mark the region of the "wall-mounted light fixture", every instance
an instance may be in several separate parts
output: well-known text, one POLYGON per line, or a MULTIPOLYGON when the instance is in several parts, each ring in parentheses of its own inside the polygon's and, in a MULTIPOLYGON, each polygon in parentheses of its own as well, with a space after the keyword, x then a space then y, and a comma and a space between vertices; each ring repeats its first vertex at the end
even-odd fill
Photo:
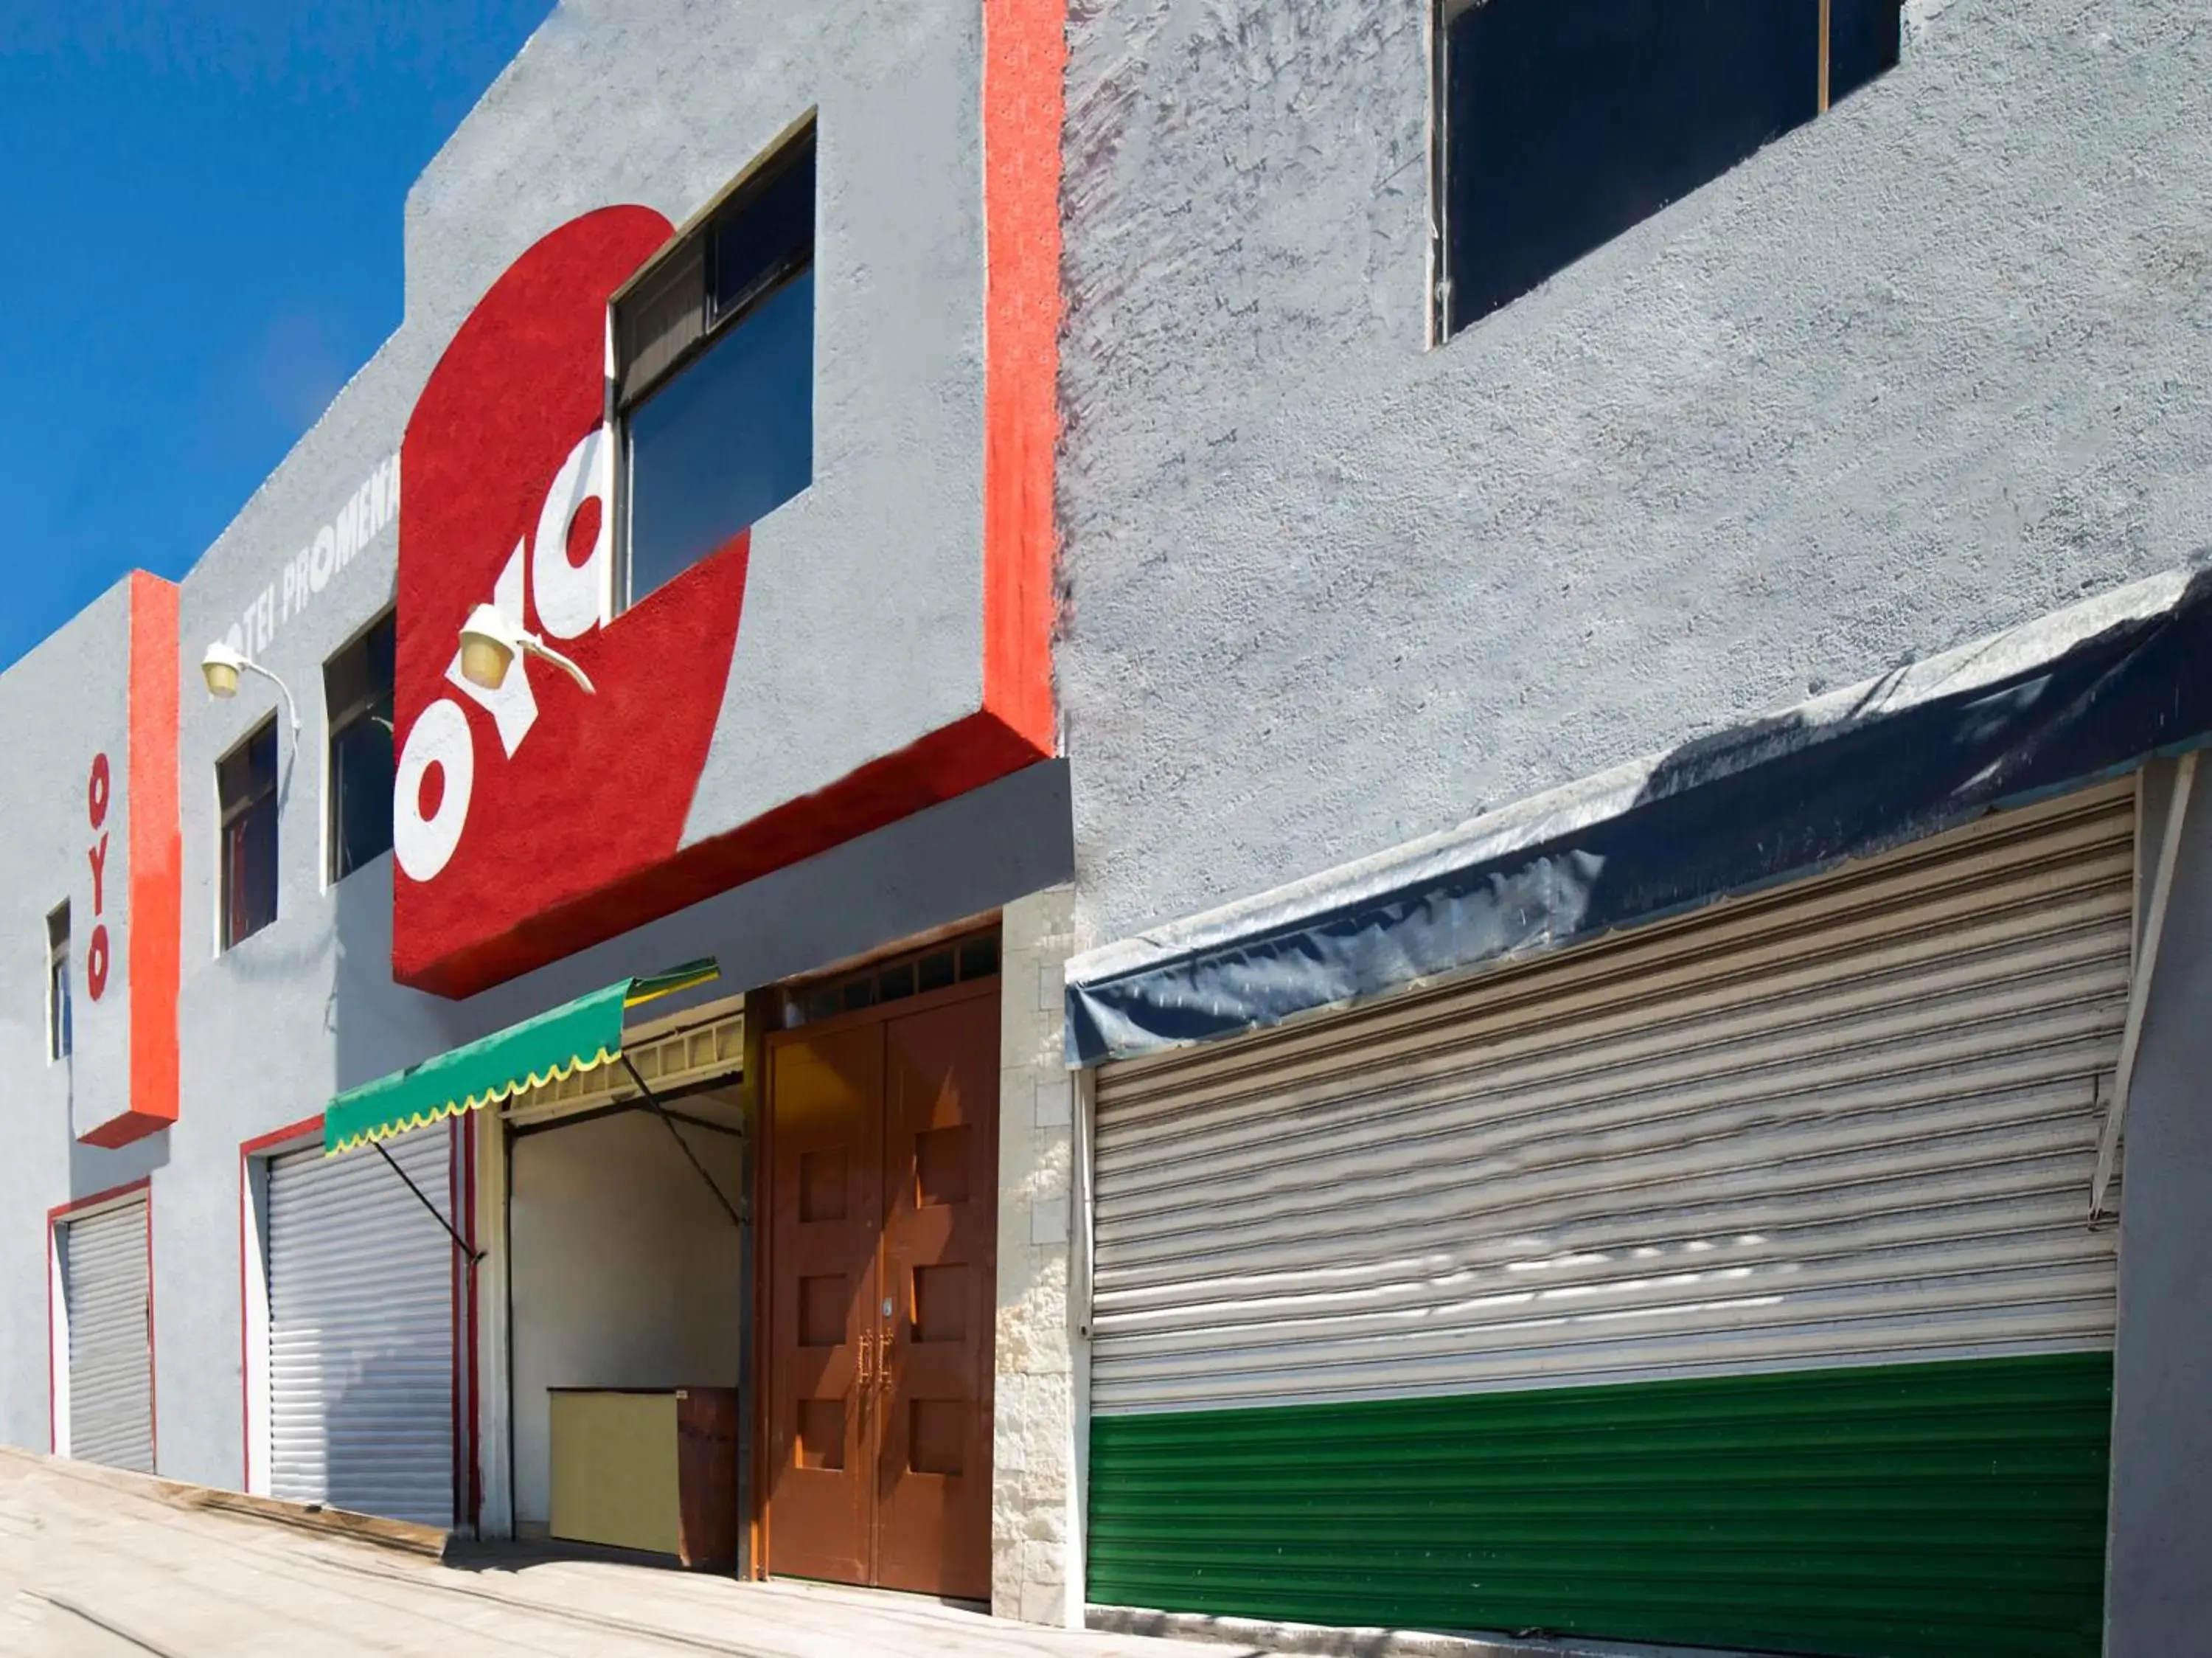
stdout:
POLYGON ((499 690, 517 655, 525 653, 539 657, 561 668, 587 693, 595 693, 595 686, 577 664, 499 612, 493 605, 478 604, 460 629, 462 677, 484 690, 499 690))
POLYGON ((219 641, 208 646, 200 666, 209 695, 226 700, 237 695, 241 672, 249 672, 270 680, 283 695, 288 713, 292 734, 295 741, 301 728, 296 705, 288 686, 279 676, 219 641))

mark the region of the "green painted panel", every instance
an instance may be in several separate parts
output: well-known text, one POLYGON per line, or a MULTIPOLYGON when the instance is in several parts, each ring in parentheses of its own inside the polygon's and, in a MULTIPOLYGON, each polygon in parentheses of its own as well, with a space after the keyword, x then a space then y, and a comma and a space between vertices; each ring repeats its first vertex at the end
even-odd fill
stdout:
POLYGON ((1088 1598, 1097 1603, 1316 1623, 1445 1631, 1524 1631, 1855 1658, 2094 1658, 2100 1642, 2112 1359, 2100 1353, 1867 1368, 1472 1396, 1094 1418, 1088 1598))

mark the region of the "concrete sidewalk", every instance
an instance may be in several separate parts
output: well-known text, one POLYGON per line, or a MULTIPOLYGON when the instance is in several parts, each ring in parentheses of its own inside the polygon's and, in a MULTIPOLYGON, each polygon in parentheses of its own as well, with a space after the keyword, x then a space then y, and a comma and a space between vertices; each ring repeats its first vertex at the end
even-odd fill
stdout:
POLYGON ((609 1658, 692 1653, 746 1658, 870 1658, 941 1654, 989 1658, 1225 1658, 1241 1649, 1106 1633, 1036 1630, 930 1600, 787 1583, 753 1584, 639 1565, 542 1558, 487 1549, 448 1564, 395 1548, 179 1501, 179 1488, 19 1453, 0 1452, 0 1653, 91 1658, 377 1654, 441 1658, 498 1654, 609 1658))

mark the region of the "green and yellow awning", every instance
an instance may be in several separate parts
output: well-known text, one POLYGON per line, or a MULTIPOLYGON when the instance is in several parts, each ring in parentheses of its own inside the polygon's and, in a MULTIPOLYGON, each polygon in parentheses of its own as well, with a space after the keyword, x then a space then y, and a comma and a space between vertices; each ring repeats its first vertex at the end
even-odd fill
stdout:
POLYGON ((718 978, 718 965, 708 958, 653 976, 627 978, 507 1028, 338 1095, 328 1106, 324 1119, 325 1155, 336 1154, 508 1099, 518 1093, 616 1062, 621 1055, 626 1009, 718 978))

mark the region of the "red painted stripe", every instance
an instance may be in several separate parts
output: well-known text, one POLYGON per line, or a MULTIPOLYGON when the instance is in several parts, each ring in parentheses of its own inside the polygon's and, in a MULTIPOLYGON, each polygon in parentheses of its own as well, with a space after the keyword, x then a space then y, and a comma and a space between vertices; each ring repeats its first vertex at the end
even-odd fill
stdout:
POLYGON ((1058 335, 1061 318, 1060 197, 1066 51, 1064 0, 983 0, 983 107, 986 293, 983 707, 1042 759, 1057 751, 1050 655, 1055 607, 1054 464, 1059 430, 1057 402, 1058 335))
POLYGON ((150 1182, 147 1194, 146 1245, 148 1282, 147 1318, 147 1337, 149 1374, 149 1452, 153 1472, 159 1473, 158 1347, 156 1338, 156 1295, 154 1251, 154 1225, 151 1211, 150 1182))
POLYGON ((134 1115, 174 1123, 179 1106, 178 1002, 181 951, 181 861, 178 769, 179 706, 179 588, 145 572, 132 573, 129 755, 131 923, 129 947, 131 1033, 131 1100, 134 1115))
MULTIPOLYGON (((483 1425, 479 1386, 479 1305, 481 1282, 477 1261, 471 1259, 466 1266, 467 1322, 465 1344, 467 1403, 465 1413, 468 1484, 465 1511, 470 1525, 481 1535, 483 1497, 482 1455, 483 1425)), ((477 1132, 473 1126, 461 1128, 465 1150, 464 1234, 472 1254, 477 1250, 477 1132)))
POLYGON ((140 1178, 52 1208, 46 1212, 49 1228, 85 1210, 139 1191, 147 1191, 150 1195, 150 1176, 140 1178))
POLYGON ((264 1154, 290 1141, 320 1141, 324 1130, 324 1114, 319 1113, 241 1143, 240 1149, 241 1158, 264 1154))

